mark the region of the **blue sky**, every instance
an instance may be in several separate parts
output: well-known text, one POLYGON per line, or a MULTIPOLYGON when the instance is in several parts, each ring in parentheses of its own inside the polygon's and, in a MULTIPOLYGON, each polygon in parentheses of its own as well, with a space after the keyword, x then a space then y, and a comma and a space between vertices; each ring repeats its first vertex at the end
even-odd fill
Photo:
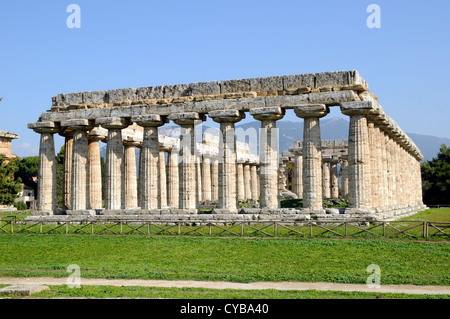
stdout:
MULTIPOLYGON (((36 121, 41 113, 51 107, 51 97, 60 93, 99 90, 290 74, 357 69, 368 82, 371 90, 378 96, 384 109, 406 132, 450 138, 450 104, 448 100, 450 64, 450 1, 377 1, 350 0, 346 1, 257 0, 199 1, 148 1, 138 0, 118 1, 44 0, 0 2, 0 97, 4 97, 0 104, 0 129, 17 133, 22 137, 13 142, 13 152, 20 156, 38 155, 39 135, 26 128, 27 123, 36 121), (81 7, 81 29, 68 29, 66 7, 73 3, 81 7), (381 29, 367 28, 367 6, 373 3, 379 5, 381 12, 381 29)), ((333 108, 331 116, 341 116, 338 108, 333 108)), ((63 142, 60 136, 56 141, 58 151, 63 142)), ((297 120, 292 112, 284 119, 297 120)))

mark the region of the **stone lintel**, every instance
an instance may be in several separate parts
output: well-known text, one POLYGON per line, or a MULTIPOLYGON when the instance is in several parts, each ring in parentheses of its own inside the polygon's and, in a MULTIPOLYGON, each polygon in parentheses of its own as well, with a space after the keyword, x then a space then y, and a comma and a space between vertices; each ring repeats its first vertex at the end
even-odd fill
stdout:
POLYGON ((284 109, 280 107, 276 107, 272 106, 273 107, 266 107, 250 109, 249 113, 257 120, 261 121, 266 120, 278 120, 284 117, 285 111, 284 109))
POLYGON ((239 121, 245 118, 245 113, 242 112, 242 111, 230 109, 226 109, 228 110, 217 110, 209 112, 208 115, 211 118, 216 122, 223 122, 234 123, 239 121))
POLYGON ((91 130, 94 126, 94 121, 86 119, 71 119, 69 120, 61 121, 61 126, 67 128, 72 131, 83 130, 87 130, 85 131, 91 130))
POLYGON ((100 125, 105 128, 108 129, 122 129, 128 127, 131 123, 130 119, 129 118, 121 117, 106 117, 104 118, 100 118, 96 119, 96 124, 100 125))
POLYGON ((306 104, 304 105, 298 106, 294 108, 295 114, 299 117, 303 118, 314 117, 319 118, 324 116, 328 114, 329 112, 329 108, 324 104, 306 104))
POLYGON ((140 126, 147 127, 145 126, 153 127, 157 126, 161 126, 168 122, 168 121, 167 117, 156 114, 145 114, 143 115, 136 115, 131 117, 131 121, 134 122, 140 126))

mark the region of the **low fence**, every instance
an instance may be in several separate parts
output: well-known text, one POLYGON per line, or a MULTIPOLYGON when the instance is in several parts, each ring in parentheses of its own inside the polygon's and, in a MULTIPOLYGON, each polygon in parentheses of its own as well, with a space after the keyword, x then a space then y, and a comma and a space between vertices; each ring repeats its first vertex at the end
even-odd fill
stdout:
POLYGON ((23 233, 36 234, 67 234, 108 235, 139 235, 202 236, 218 237, 222 236, 249 237, 255 236, 272 237, 309 237, 368 238, 412 238, 416 239, 425 238, 441 239, 448 240, 450 236, 450 223, 423 221, 333 221, 319 222, 315 221, 297 222, 275 221, 208 221, 195 222, 191 220, 161 220, 157 221, 147 220, 88 221, 80 222, 68 221, 52 222, 46 221, 26 222, 12 218, 0 220, 0 233, 13 234, 23 233))

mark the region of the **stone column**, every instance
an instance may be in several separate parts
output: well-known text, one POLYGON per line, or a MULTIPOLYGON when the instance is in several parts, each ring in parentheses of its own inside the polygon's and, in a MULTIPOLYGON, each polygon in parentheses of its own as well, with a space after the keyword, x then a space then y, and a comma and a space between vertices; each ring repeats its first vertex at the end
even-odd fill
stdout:
POLYGON ((41 214, 53 215, 56 211, 57 207, 56 196, 56 162, 55 157, 54 134, 59 131, 59 127, 53 122, 37 122, 28 124, 28 128, 31 129, 40 134, 40 144, 39 153, 37 199, 38 202, 37 207, 41 214))
POLYGON ((139 141, 127 140, 123 140, 124 150, 124 169, 125 177, 124 175, 125 201, 125 209, 138 209, 137 180, 136 154, 136 148, 139 144, 139 141))
POLYGON ((238 200, 242 201, 245 200, 245 192, 244 173, 244 164, 242 160, 238 160, 237 165, 236 179, 237 181, 237 196, 238 200))
POLYGON ((74 119, 72 120, 61 121, 61 125, 64 127, 68 127, 73 133, 72 167, 71 186, 71 209, 66 211, 67 215, 76 214, 81 214, 90 209, 89 175, 89 164, 88 141, 87 133, 93 128, 93 123, 86 119, 74 119))
POLYGON ((342 196, 344 199, 348 199, 348 161, 345 157, 345 159, 342 159, 341 166, 341 192, 342 196))
POLYGON ((323 159, 322 164, 322 195, 324 199, 328 199, 331 198, 330 187, 331 189, 330 178, 330 164, 329 160, 327 160, 323 159))
POLYGON ((196 185, 196 191, 197 203, 201 202, 203 201, 202 184, 202 157, 200 153, 199 155, 199 150, 197 150, 196 153, 195 159, 195 163, 196 179, 195 177, 196 185))
POLYGON ((280 206, 278 187, 278 159, 279 155, 278 144, 278 130, 276 126, 276 121, 284 117, 285 111, 280 107, 264 107, 262 108, 258 108, 250 109, 250 114, 257 120, 261 121, 261 127, 259 136, 260 148, 259 146, 260 156, 260 207, 271 209, 279 208, 280 206))
POLYGON ((167 208, 167 171, 166 164, 165 151, 161 149, 160 148, 159 155, 159 176, 160 192, 159 201, 160 199, 159 206, 161 208, 167 208))
POLYGON ((202 168, 202 191, 203 201, 211 201, 212 199, 211 184, 211 161, 209 156, 207 155, 203 155, 202 168))
POLYGON ((363 102, 350 102, 340 103, 342 113, 350 116, 348 147, 348 154, 349 190, 349 194, 348 198, 349 204, 349 208, 354 208, 360 210, 370 209, 370 181, 371 183, 370 168, 369 139, 367 121, 366 116, 371 114, 374 109, 371 102, 365 101, 363 102))
POLYGON ((175 146, 173 146, 169 153, 168 158, 168 181, 167 179, 168 185, 168 207, 173 208, 178 208, 179 202, 179 162, 178 158, 179 148, 175 146))
POLYGON ((236 110, 216 110, 218 111, 213 111, 208 114, 214 121, 220 123, 219 157, 218 178, 219 185, 218 189, 219 197, 219 202, 218 209, 213 210, 214 213, 237 213, 237 201, 236 162, 236 150, 235 127, 235 123, 239 121, 245 117, 244 113, 236 110))
POLYGON ((94 209, 98 210, 103 208, 102 197, 102 186, 101 165, 101 161, 100 148, 99 141, 107 138, 99 132, 98 128, 94 128, 88 135, 88 142, 89 144, 88 148, 89 158, 89 181, 90 209, 94 209))
POLYGON ((73 141, 73 132, 70 132, 70 135, 65 135, 65 140, 64 175, 64 185, 63 204, 63 208, 66 210, 70 209, 71 205, 71 189, 72 181, 71 183, 72 167, 72 163, 73 141))
POLYGON ((195 161, 196 145, 194 127, 195 124, 205 119, 203 115, 195 112, 190 112, 186 113, 174 113, 169 116, 169 120, 173 120, 177 124, 181 126, 180 143, 180 153, 179 180, 179 208, 183 209, 184 213, 189 213, 196 214, 198 209, 198 198, 196 190, 196 165, 195 161))
POLYGON ((245 198, 246 200, 251 199, 252 199, 251 182, 251 171, 249 162, 247 161, 244 165, 243 170, 244 170, 243 174, 244 176, 244 180, 245 198))
POLYGON ((259 179, 257 171, 257 165, 256 163, 252 163, 250 166, 251 184, 251 195, 252 193, 251 199, 256 200, 260 199, 259 198, 258 185, 259 179))
POLYGON ((158 127, 163 125, 167 122, 165 118, 156 114, 149 114, 145 115, 132 116, 132 121, 138 125, 144 127, 143 140, 141 152, 142 152, 141 177, 141 200, 140 207, 144 210, 153 210, 161 207, 161 200, 157 197, 160 193, 160 185, 159 142, 158 127))
POLYGON ((293 180, 292 184, 293 188, 293 192, 300 198, 304 197, 303 196, 302 172, 303 166, 303 159, 302 152, 294 152, 296 153, 292 153, 295 155, 293 169, 293 180))
POLYGON ((330 198, 333 199, 338 199, 339 197, 339 187, 338 172, 337 165, 339 161, 337 159, 333 159, 330 163, 330 198))
POLYGON ((320 118, 328 114, 329 110, 328 107, 322 104, 311 104, 309 105, 299 106, 294 108, 296 115, 304 119, 303 142, 303 208, 314 211, 323 211, 322 180, 321 168, 322 162, 322 155, 320 131, 320 118))
POLYGON ((96 124, 100 125, 104 128, 108 130, 107 142, 106 165, 105 205, 105 212, 110 213, 117 213, 113 210, 122 210, 125 206, 124 172, 124 153, 121 129, 128 127, 130 123, 129 119, 116 117, 111 117, 109 118, 100 118, 96 120, 96 124))
POLYGON ((219 162, 217 158, 213 158, 215 159, 212 159, 211 168, 211 192, 212 192, 211 196, 213 201, 218 201, 219 197, 219 162))

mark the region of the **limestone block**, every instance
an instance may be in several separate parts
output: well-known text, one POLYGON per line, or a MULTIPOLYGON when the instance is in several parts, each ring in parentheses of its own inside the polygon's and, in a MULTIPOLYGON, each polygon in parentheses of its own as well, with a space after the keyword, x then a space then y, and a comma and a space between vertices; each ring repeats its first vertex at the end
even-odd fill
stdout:
POLYGON ((219 94, 221 93, 220 86, 220 82, 216 81, 211 81, 207 82, 202 82, 192 83, 189 85, 190 89, 192 95, 210 95, 219 94))
POLYGON ((335 105, 339 105, 340 102, 344 102, 359 101, 359 96, 355 92, 350 90, 345 91, 331 92, 309 93, 308 96, 309 103, 314 104, 316 103, 325 104, 329 106, 335 105))
POLYGON ((106 99, 105 99, 107 103, 121 102, 126 101, 132 101, 136 99, 136 89, 134 88, 128 88, 126 89, 118 89, 108 90, 106 93, 106 99))
POLYGON ((283 76, 283 89, 286 90, 293 89, 310 87, 311 88, 315 87, 315 78, 314 74, 297 74, 295 75, 289 75, 283 76))
POLYGON ((189 84, 177 84, 175 85, 168 85, 164 87, 164 98, 172 98, 186 96, 192 96, 192 90, 189 84))
POLYGON ((223 94, 227 93, 242 92, 247 92, 252 91, 251 88, 250 79, 239 79, 237 80, 225 80, 220 82, 220 92, 223 94))
POLYGON ((62 98, 63 100, 62 102, 66 105, 75 105, 82 104, 83 102, 83 96, 82 92, 75 92, 77 93, 73 93, 63 94, 62 98))
POLYGON ((250 81, 250 86, 251 90, 248 91, 251 91, 257 92, 278 91, 282 91, 283 89, 283 77, 281 76, 272 76, 274 77, 269 77, 251 78, 250 81))
POLYGON ((49 290, 51 289, 47 286, 43 285, 12 285, 0 289, 0 295, 11 295, 28 296, 45 290, 49 290))
POLYGON ((106 91, 91 91, 89 92, 83 92, 83 103, 86 104, 97 104, 106 102, 106 91))
POLYGON ((136 91, 136 99, 141 100, 161 99, 164 98, 164 86, 157 86, 155 87, 145 87, 137 88, 136 91))

